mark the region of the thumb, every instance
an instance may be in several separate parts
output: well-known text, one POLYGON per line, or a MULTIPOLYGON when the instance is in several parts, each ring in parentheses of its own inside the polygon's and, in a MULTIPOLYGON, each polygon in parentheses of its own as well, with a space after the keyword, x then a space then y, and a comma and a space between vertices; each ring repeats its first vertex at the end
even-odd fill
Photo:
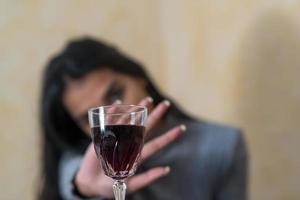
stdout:
POLYGON ((88 170, 88 171, 94 173, 92 172, 97 172, 101 170, 101 165, 100 167, 99 160, 97 158, 94 148, 93 143, 91 143, 88 147, 84 155, 83 159, 81 163, 81 167, 79 168, 83 169, 88 170))

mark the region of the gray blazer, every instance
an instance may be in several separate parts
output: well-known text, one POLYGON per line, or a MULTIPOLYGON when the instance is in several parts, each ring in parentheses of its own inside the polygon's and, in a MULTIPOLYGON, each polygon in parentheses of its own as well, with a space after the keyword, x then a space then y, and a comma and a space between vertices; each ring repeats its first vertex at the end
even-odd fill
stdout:
MULTIPOLYGON (((189 120, 179 120, 172 117, 168 117, 166 125, 159 134, 178 124, 184 123, 187 127, 186 133, 173 143, 154 155, 139 166, 137 174, 156 166, 171 166, 170 174, 158 180, 149 186, 133 194, 127 196, 125 200, 183 200, 187 199, 192 200, 247 200, 247 155, 246 146, 242 135, 239 130, 226 126, 212 123, 189 120)), ((79 199, 71 193, 71 181, 80 164, 81 156, 70 151, 65 153, 60 162, 60 178, 59 185, 62 196, 67 200, 79 199)))

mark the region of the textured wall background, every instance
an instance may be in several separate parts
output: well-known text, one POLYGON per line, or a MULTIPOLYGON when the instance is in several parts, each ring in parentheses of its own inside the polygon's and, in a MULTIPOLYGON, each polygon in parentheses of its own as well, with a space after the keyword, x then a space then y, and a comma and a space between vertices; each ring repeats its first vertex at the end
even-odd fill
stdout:
POLYGON ((175 0, 153 1, 132 0, 128 1, 106 1, 102 0, 72 1, 0 0, 0 159, 0 186, 1 190, 0 199, 32 199, 39 182, 37 174, 39 167, 39 150, 38 104, 41 74, 46 60, 62 46, 67 39, 84 35, 96 36, 114 43, 126 52, 144 62, 150 72, 159 85, 189 111, 197 116, 228 123, 244 128, 251 155, 251 199, 295 200, 300 198, 300 160, 298 155, 300 142, 299 128, 300 106, 300 20, 300 2, 295 0, 280 1, 274 0, 238 1, 234 0, 212 1, 175 0))

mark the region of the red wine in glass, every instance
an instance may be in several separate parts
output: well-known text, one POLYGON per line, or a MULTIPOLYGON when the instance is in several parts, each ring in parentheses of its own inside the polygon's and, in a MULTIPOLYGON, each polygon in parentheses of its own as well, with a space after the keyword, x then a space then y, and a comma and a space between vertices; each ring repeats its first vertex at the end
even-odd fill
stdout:
POLYGON ((94 146, 98 159, 100 159, 106 175, 115 179, 118 180, 126 178, 134 174, 139 156, 143 145, 143 136, 145 128, 144 126, 134 125, 129 125, 106 125, 102 131, 100 127, 92 127, 92 135, 94 143, 94 146))
POLYGON ((114 195, 116 200, 125 200, 126 188, 125 179, 135 173, 138 161, 143 145, 145 126, 147 115, 147 108, 143 106, 133 105, 113 105, 109 106, 103 106, 89 109, 88 113, 89 117, 89 122, 91 130, 95 151, 99 160, 100 160, 104 173, 115 180, 113 186, 114 195))

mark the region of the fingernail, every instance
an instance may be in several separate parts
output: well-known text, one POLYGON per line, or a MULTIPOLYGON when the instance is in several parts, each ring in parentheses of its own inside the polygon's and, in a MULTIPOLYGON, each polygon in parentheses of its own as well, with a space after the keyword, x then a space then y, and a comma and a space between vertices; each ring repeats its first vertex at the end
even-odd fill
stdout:
POLYGON ((187 130, 186 125, 182 124, 181 126, 180 124, 180 129, 184 132, 187 130))
POLYGON ((146 98, 148 102, 153 103, 153 98, 149 96, 146 98))
POLYGON ((116 100, 115 100, 114 104, 121 104, 122 102, 122 101, 118 99, 116 100))
POLYGON ((171 104, 169 100, 164 100, 163 103, 167 106, 169 107, 171 104))
POLYGON ((166 174, 168 174, 170 171, 170 167, 168 166, 167 165, 164 169, 166 174))

